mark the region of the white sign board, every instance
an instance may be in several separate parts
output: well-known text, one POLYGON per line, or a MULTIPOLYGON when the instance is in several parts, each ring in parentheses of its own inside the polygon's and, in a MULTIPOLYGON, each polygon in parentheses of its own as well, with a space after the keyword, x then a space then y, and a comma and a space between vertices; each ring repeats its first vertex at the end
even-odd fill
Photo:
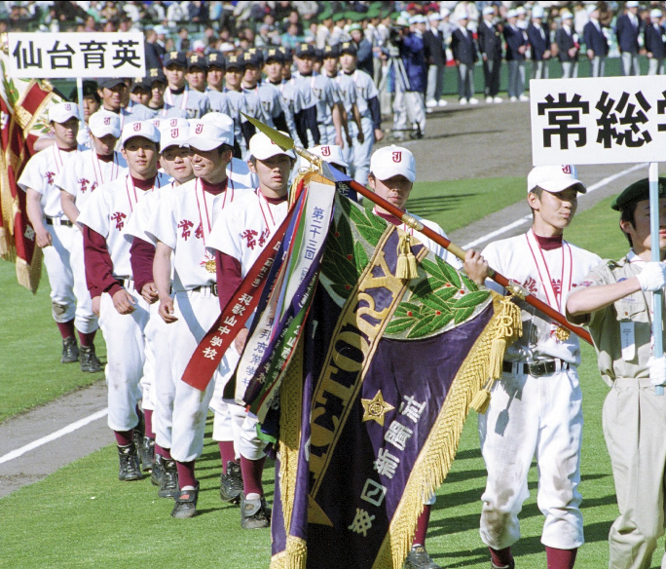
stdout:
POLYGON ((130 33, 8 33, 9 61, 9 76, 17 78, 48 78, 143 77, 145 73, 144 37, 139 31, 130 33))
POLYGON ((641 76, 637 77, 622 77, 534 80, 530 82, 532 153, 534 165, 636 163, 666 161, 666 76, 641 76))

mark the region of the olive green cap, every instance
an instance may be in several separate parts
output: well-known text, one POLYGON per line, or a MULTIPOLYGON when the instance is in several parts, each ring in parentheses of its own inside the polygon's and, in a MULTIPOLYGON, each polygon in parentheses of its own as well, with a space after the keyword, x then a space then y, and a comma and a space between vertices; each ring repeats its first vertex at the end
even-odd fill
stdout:
MULTIPOLYGON (((630 203, 649 199, 649 178, 644 178, 633 183, 620 193, 613 201, 611 205, 611 208, 617 211, 621 211, 630 203)), ((658 194, 660 198, 666 197, 666 177, 658 177, 658 194)))

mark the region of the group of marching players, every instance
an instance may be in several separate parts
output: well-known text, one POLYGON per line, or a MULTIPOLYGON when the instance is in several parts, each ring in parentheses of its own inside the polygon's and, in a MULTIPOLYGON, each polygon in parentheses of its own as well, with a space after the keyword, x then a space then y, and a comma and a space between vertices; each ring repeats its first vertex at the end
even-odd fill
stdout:
POLYGON ((233 400, 224 399, 222 389, 234 370, 245 340, 242 333, 225 355, 214 378, 203 393, 180 380, 186 366, 200 341, 286 215, 288 190, 296 161, 293 152, 284 152, 247 120, 245 114, 286 132, 297 142, 332 161, 366 183, 375 135, 381 136, 377 91, 368 74, 355 68, 355 48, 349 44, 327 49, 321 73, 315 71, 313 47, 304 43, 295 50, 296 75, 281 49, 255 50, 232 56, 167 53, 162 69, 150 69, 146 77, 128 84, 124 79, 99 79, 96 90, 86 89, 83 104, 86 129, 80 129, 79 107, 73 101, 54 104, 47 113, 52 134, 36 141, 37 153, 29 160, 17 183, 26 193, 27 212, 37 245, 42 248, 51 287, 52 312, 63 339, 62 363, 80 362, 81 371, 95 373, 103 369, 93 346, 97 328, 101 329, 107 346, 108 423, 118 443, 120 481, 140 480, 148 470, 160 496, 174 499, 173 518, 194 517, 199 489, 194 466, 203 449, 205 423, 209 408, 214 412, 213 439, 218 442, 222 464, 220 498, 241 505, 242 528, 268 527, 271 513, 264 498, 262 482, 266 443, 257 437, 255 419, 233 400))

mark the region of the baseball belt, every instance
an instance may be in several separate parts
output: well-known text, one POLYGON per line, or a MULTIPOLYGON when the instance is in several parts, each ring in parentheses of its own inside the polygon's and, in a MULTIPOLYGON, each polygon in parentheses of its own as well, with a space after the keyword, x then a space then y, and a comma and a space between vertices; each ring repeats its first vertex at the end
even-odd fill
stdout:
POLYGON ((563 370, 568 370, 572 366, 567 362, 560 359, 553 359, 551 360, 541 360, 533 362, 513 362, 503 361, 503 371, 507 373, 529 375, 537 377, 548 375, 563 370))
POLYGON ((49 225, 56 226, 60 225, 70 227, 74 226, 73 225, 73 223, 69 220, 56 217, 52 217, 46 216, 46 224, 49 225))
POLYGON ((210 285, 204 285, 196 287, 190 289, 191 292, 206 293, 210 294, 218 298, 218 288, 217 283, 210 285))

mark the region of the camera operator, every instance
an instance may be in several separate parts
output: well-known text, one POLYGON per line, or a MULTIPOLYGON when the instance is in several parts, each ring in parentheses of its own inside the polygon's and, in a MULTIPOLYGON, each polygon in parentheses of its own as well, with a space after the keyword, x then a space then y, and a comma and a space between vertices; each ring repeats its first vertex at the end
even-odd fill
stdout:
POLYGON ((395 140, 403 140, 408 123, 413 132, 413 137, 420 138, 424 135, 426 119, 424 97, 427 84, 427 65, 424 46, 423 35, 427 21, 424 16, 413 16, 408 24, 402 17, 397 19, 394 26, 390 27, 389 43, 398 50, 392 50, 389 46, 389 54, 392 58, 391 72, 393 73, 395 88, 395 96, 393 104, 394 119, 393 136, 395 140))

